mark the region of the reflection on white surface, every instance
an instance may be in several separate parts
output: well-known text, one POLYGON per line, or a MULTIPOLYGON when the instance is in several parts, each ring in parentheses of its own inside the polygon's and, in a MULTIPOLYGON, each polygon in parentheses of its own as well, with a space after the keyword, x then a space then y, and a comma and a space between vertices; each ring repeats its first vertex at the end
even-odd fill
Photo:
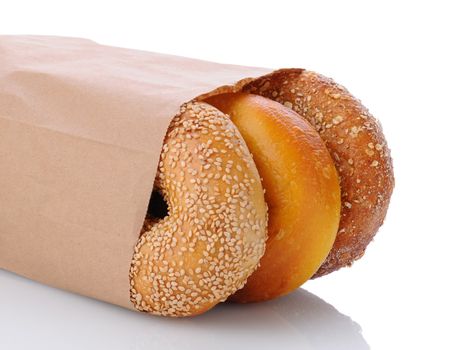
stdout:
POLYGON ((224 304, 205 314, 191 319, 171 319, 148 316, 44 286, 0 269, 0 349, 176 349, 333 349, 341 350, 370 349, 362 336, 360 326, 325 302, 307 291, 300 289, 288 296, 271 302, 246 305, 224 304))

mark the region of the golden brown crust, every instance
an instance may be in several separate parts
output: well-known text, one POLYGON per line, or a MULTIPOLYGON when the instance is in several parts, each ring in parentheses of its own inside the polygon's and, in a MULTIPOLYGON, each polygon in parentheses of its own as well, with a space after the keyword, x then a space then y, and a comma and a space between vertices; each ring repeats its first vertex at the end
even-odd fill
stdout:
POLYGON ((268 238, 266 244, 266 251, 260 262, 260 267, 249 277, 246 285, 228 299, 238 302, 255 302, 272 299, 290 292, 297 288, 312 276, 324 261, 332 247, 337 233, 340 216, 340 186, 334 163, 322 139, 310 124, 293 111, 276 102, 258 95, 242 93, 217 95, 205 100, 230 116, 244 138, 253 156, 265 189, 265 198, 269 208, 268 238))
POLYGON ((360 258, 382 223, 386 214, 394 184, 392 161, 380 124, 357 99, 352 96, 344 87, 321 75, 301 69, 285 69, 267 75, 246 85, 243 91, 261 95, 281 103, 297 112, 312 124, 320 134, 332 156, 340 176, 342 195, 342 209, 339 229, 335 243, 328 257, 314 277, 325 275, 342 267, 351 265, 354 260, 360 258))
POLYGON ((188 316, 202 313, 225 299, 245 284, 247 278, 255 269, 264 252, 266 239, 267 211, 260 179, 253 160, 239 132, 227 116, 207 104, 195 102, 185 106, 180 115, 174 118, 170 126, 164 143, 156 182, 169 207, 169 215, 157 222, 146 220, 142 235, 136 246, 130 273, 131 291, 131 300, 138 310, 164 316, 188 316))

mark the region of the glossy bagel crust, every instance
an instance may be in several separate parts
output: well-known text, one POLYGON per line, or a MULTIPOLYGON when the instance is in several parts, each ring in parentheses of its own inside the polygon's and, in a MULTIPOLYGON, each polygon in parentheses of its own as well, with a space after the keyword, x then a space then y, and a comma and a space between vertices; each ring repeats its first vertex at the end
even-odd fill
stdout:
POLYGON ((392 161, 380 124, 357 99, 352 96, 347 90, 330 79, 316 73, 300 69, 285 69, 267 75, 244 86, 243 91, 260 95, 276 101, 293 110, 311 123, 324 141, 335 163, 340 178, 342 205, 340 224, 336 240, 329 255, 314 277, 325 275, 342 267, 350 265, 364 254, 366 248, 383 222, 387 211, 394 184, 392 161))
POLYGON ((228 299, 238 302, 254 302, 272 299, 290 292, 297 288, 312 276, 324 261, 333 245, 338 228, 340 213, 340 190, 338 176, 332 159, 323 141, 311 125, 292 110, 276 102, 258 95, 242 93, 216 95, 206 101, 230 116, 244 138, 252 154, 262 180, 269 212, 268 238, 266 244, 266 251, 260 262, 259 268, 249 277, 246 285, 228 299))
POLYGON ((174 118, 168 130, 162 150, 156 182, 157 190, 161 192, 168 206, 168 215, 162 219, 146 220, 142 234, 136 246, 130 272, 131 300, 138 310, 164 316, 190 316, 206 311, 242 287, 257 265, 264 252, 267 233, 267 209, 261 184, 257 169, 242 136, 227 116, 211 106, 201 102, 192 102, 183 107, 180 115, 174 118))

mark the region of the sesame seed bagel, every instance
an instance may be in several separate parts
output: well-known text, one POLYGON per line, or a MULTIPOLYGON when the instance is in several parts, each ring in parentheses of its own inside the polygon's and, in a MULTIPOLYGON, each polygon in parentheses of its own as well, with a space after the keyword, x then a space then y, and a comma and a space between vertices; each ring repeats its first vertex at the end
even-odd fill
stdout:
POLYGON ((265 250, 267 219, 267 209, 259 175, 251 155, 240 133, 227 116, 208 104, 194 101, 182 107, 181 113, 172 120, 163 144, 155 188, 163 195, 168 207, 168 215, 161 219, 152 218, 145 221, 141 237, 136 245, 130 272, 131 300, 137 310, 165 316, 189 316, 199 314, 206 311, 242 287, 256 268, 265 250))
POLYGON ((394 184, 392 161, 388 147, 379 122, 370 114, 366 108, 343 87, 337 84, 332 80, 316 73, 300 69, 284 69, 267 75, 244 86, 243 91, 260 95, 276 101, 292 109, 312 124, 324 141, 335 163, 340 179, 342 206, 340 224, 335 242, 329 256, 313 277, 325 275, 342 267, 350 265, 364 254, 366 248, 383 222, 387 211, 394 184))

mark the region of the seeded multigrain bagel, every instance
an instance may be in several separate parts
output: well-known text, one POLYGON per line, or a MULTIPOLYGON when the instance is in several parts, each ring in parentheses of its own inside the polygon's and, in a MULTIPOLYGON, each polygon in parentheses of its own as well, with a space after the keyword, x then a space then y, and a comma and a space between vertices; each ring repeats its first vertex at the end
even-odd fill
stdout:
POLYGON ((312 124, 324 141, 335 163, 340 179, 342 206, 340 224, 334 245, 329 255, 314 277, 318 277, 352 264, 354 260, 359 259, 383 222, 389 203, 394 184, 394 180, 391 156, 379 123, 358 100, 351 95, 347 90, 330 79, 316 73, 300 69, 285 69, 270 74, 252 82, 244 87, 245 92, 258 94, 278 102, 292 109, 312 124))
POLYGON ((225 299, 243 286, 249 276, 256 268, 265 248, 267 221, 267 212, 262 185, 254 162, 242 137, 227 115, 204 103, 194 102, 183 107, 180 115, 174 118, 168 130, 162 150, 155 188, 163 195, 168 207, 168 215, 161 220, 155 219, 146 220, 141 237, 136 246, 130 273, 131 291, 131 300, 138 310, 164 316, 188 316, 202 313, 225 299))

